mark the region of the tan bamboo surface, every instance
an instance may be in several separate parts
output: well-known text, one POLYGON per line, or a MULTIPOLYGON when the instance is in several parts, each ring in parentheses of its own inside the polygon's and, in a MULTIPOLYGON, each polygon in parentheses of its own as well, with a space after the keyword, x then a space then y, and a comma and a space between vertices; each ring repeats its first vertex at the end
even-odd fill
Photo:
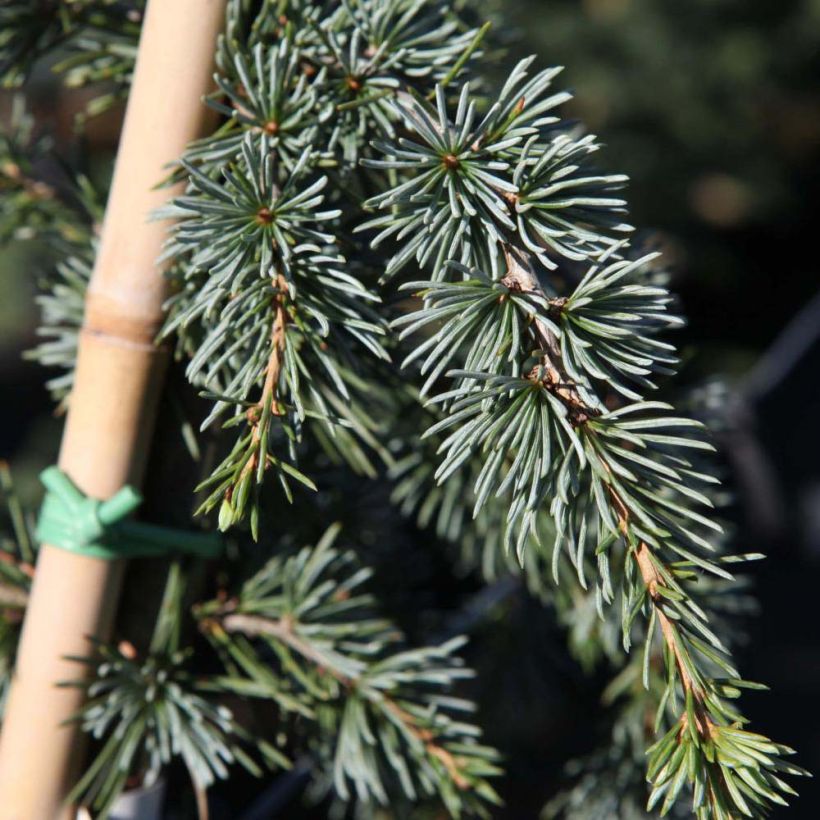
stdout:
MULTIPOLYGON (((167 173, 167 167, 203 129, 207 110, 200 98, 210 89, 215 43, 223 22, 225 0, 149 0, 96 262, 87 298, 84 325, 81 333, 75 381, 58 462, 84 492, 93 497, 107 499, 127 482, 139 486, 143 475, 163 370, 163 355, 153 344, 161 319, 165 288, 157 262, 168 225, 148 219, 150 212, 167 200, 173 189, 152 189, 167 173)), ((124 564, 80 556, 46 545, 40 552, 0 739, 0 819, 5 820, 49 820, 73 817, 73 809, 65 805, 65 797, 83 762, 83 745, 76 725, 60 725, 82 705, 82 690, 56 687, 57 682, 77 679, 82 668, 65 657, 89 654, 88 635, 109 635, 124 564)))

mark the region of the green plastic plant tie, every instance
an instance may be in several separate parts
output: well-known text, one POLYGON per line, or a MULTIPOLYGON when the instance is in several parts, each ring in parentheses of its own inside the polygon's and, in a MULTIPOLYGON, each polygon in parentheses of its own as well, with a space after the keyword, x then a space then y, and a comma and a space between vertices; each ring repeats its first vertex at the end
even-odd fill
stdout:
POLYGON ((217 533, 196 533, 133 521, 128 518, 143 501, 141 494, 131 486, 125 486, 110 499, 103 501, 87 497, 62 470, 53 465, 41 473, 40 478, 47 491, 41 508, 36 531, 38 541, 78 554, 106 560, 137 557, 162 556, 177 553, 191 554, 204 558, 214 558, 221 552, 222 540, 217 533))

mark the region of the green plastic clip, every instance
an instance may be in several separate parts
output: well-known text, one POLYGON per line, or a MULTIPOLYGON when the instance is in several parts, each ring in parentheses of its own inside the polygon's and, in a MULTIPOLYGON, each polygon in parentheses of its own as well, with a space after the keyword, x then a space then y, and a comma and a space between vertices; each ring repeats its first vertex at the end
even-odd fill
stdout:
POLYGON ((40 478, 47 491, 39 516, 36 534, 38 541, 78 554, 106 560, 137 557, 162 556, 175 553, 184 553, 206 558, 217 557, 222 550, 222 539, 217 533, 195 533, 133 521, 128 518, 142 502, 142 495, 133 487, 125 486, 110 499, 102 501, 85 496, 65 473, 53 465, 42 472, 40 478))

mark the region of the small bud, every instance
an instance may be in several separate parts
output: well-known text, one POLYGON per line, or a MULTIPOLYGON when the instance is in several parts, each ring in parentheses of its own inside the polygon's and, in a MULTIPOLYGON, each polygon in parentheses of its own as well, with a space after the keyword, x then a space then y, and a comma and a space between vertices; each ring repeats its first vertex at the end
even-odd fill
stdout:
POLYGON ((121 655, 129 660, 136 660, 138 653, 134 645, 125 639, 118 644, 117 649, 121 655))
POLYGON ((218 518, 218 526, 220 530, 224 532, 230 528, 234 521, 234 511, 229 499, 225 498, 221 503, 218 518))
POLYGON ((257 211, 256 218, 257 225, 267 225, 272 223, 274 219, 272 211, 268 207, 264 206, 257 211))

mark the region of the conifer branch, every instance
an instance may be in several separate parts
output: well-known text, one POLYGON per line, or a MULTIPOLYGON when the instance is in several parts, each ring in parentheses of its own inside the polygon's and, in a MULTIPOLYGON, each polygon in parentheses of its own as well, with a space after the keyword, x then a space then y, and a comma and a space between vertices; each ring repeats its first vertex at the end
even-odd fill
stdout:
POLYGON ((340 732, 331 764, 336 790, 344 797, 351 782, 359 799, 386 802, 395 782, 408 797, 438 794, 454 816, 485 814, 484 803, 499 800, 485 778, 496 775, 495 752, 475 742, 479 731, 454 717, 460 711, 470 711, 471 705, 445 694, 455 681, 471 675, 453 653, 465 642, 459 638, 437 647, 404 649, 402 636, 390 623, 374 616, 372 599, 358 589, 370 574, 357 568, 350 553, 341 553, 332 546, 339 529, 334 527, 313 550, 306 548, 288 559, 275 558, 255 576, 247 581, 237 597, 201 604, 196 611, 201 631, 221 650, 238 692, 253 693, 252 684, 280 700, 283 707, 318 719, 318 713, 334 709, 340 732), (302 690, 289 693, 278 682, 278 672, 263 660, 255 644, 237 640, 237 636, 259 641, 274 649, 281 667, 301 682, 302 690))
MULTIPOLYGON (((661 564, 659 568, 648 544, 639 539, 637 548, 631 552, 640 571, 648 598, 654 608, 663 640, 674 659, 683 688, 687 693, 691 692, 695 703, 697 732, 709 739, 712 723, 704 705, 704 693, 690 670, 692 662, 686 663, 677 628, 663 610, 661 588, 666 589, 662 578, 671 572, 661 564)), ((585 403, 573 379, 568 375, 562 359, 560 343, 555 333, 537 318, 533 322, 536 338, 544 346, 540 365, 528 377, 539 379, 566 404, 568 417, 574 427, 581 425, 589 418, 599 416, 602 411, 585 403)), ((515 291, 546 296, 526 256, 520 257, 515 251, 504 247, 507 271, 500 281, 505 286, 515 291)), ((606 487, 617 519, 618 529, 628 541, 632 541, 630 530, 630 509, 610 483, 606 487)), ((685 729, 687 717, 685 712, 680 718, 685 729)), ((604 460, 604 468, 611 476, 612 470, 604 460)))
MULTIPOLYGON (((226 609, 230 613, 221 617, 221 625, 228 633, 239 632, 250 637, 269 636, 281 641, 306 659, 315 664, 318 669, 325 670, 332 675, 348 690, 352 690, 361 684, 361 678, 349 677, 332 667, 325 668, 326 658, 312 647, 310 643, 302 640, 295 634, 293 622, 288 618, 275 621, 252 615, 230 612, 231 608, 229 604, 226 609)), ((419 727, 417 719, 397 704, 395 700, 386 695, 382 695, 382 706, 400 721, 408 732, 421 742, 429 755, 441 761, 447 770, 450 777, 458 788, 464 790, 471 788, 471 784, 461 773, 461 763, 444 747, 435 743, 435 735, 428 729, 419 727)), ((213 629, 213 625, 207 624, 204 629, 213 629)))
MULTIPOLYGON (((612 659, 635 686, 626 699, 631 740, 630 777, 649 734, 661 735, 649 750, 650 811, 670 812, 685 788, 699 820, 759 817, 793 791, 780 775, 803 773, 782 760, 791 750, 744 730, 745 717, 731 704, 748 685, 734 670, 720 619, 702 589, 733 583, 727 566, 747 559, 717 550, 720 526, 712 514, 713 468, 694 459, 711 446, 692 433, 701 426, 646 397, 677 364, 676 350, 661 335, 680 323, 652 255, 630 246, 623 175, 602 173, 594 164, 600 144, 558 116, 569 95, 551 87, 559 69, 532 71, 534 57, 516 64, 495 95, 478 72, 487 29, 465 25, 450 2, 412 0, 269 4, 231 0, 217 56, 217 91, 206 101, 222 119, 215 133, 192 144, 173 176, 188 186, 161 215, 177 220, 165 252, 173 287, 163 336, 173 342, 189 383, 209 403, 200 428, 214 430, 225 457, 203 476, 201 514, 217 510, 220 528, 248 526, 256 539, 272 476, 290 501, 293 482, 314 490, 327 461, 375 476, 371 452, 390 465, 398 504, 461 549, 464 561, 491 580, 520 562, 528 589, 555 606, 576 650, 612 659), (413 309, 393 318, 391 339, 377 285, 410 271, 416 279, 399 286, 419 297, 413 309), (417 393, 401 385, 390 358, 402 347, 405 372, 422 377, 417 393), (643 658, 623 660, 633 643, 643 643, 643 658)), ((314 548, 274 561, 243 583, 235 598, 199 604, 194 617, 226 668, 209 690, 265 699, 320 726, 312 747, 342 801, 386 802, 395 791, 412 800, 435 795, 453 816, 483 812, 498 799, 488 781, 497 774, 495 753, 478 743, 478 729, 456 717, 471 706, 444 693, 468 673, 455 654, 460 641, 411 651, 357 589, 367 574, 331 546, 332 533, 314 548)), ((39 186, 29 157, 41 150, 22 119, 0 142, 0 196, 17 205, 0 216, 0 240, 28 235, 57 236, 71 251, 42 302, 47 340, 35 355, 66 370, 53 386, 64 393, 69 383, 92 248, 94 207, 67 216, 60 190, 39 186)), ((91 107, 99 111, 128 88, 142 3, 52 2, 39 22, 23 2, 0 12, 0 75, 19 83, 36 59, 59 45, 71 49, 60 69, 70 84, 85 85, 110 75, 116 87, 91 107)), ((128 692, 129 715, 148 713, 146 680, 160 666, 207 719, 210 741, 199 789, 223 771, 225 744, 238 728, 201 701, 180 657, 157 647, 143 663, 105 646, 93 657, 99 691, 128 692)), ((107 806, 133 760, 114 740, 82 782, 107 806)), ((98 703, 82 716, 89 728, 107 733, 125 717, 98 703)))
MULTIPOLYGON (((738 682, 725 649, 682 582, 696 569, 730 579, 720 563, 699 554, 713 549, 697 528, 720 531, 720 526, 695 509, 710 500, 691 485, 709 480, 678 453, 684 448, 710 448, 703 442, 667 434, 664 428, 697 426, 685 419, 645 415, 669 406, 647 401, 628 382, 652 389, 651 372, 666 372, 674 359, 670 346, 652 337, 675 320, 664 316, 669 296, 636 276, 651 257, 633 261, 620 255, 625 248, 564 222, 562 232, 579 238, 571 250, 539 222, 522 217, 521 194, 527 174, 546 167, 551 137, 542 119, 526 130, 527 110, 543 111, 551 102, 518 92, 512 79, 481 125, 473 127, 467 86, 462 89, 455 118, 450 121, 443 95, 438 95, 436 113, 417 106, 409 114, 417 143, 407 140, 380 148, 389 157, 374 166, 407 169, 412 159, 429 169, 370 202, 391 212, 367 224, 384 230, 374 241, 416 225, 419 233, 385 267, 388 275, 409 261, 411 250, 421 265, 433 267, 431 281, 411 283, 425 301, 413 315, 396 320, 409 336, 442 315, 448 318, 405 362, 423 354, 422 370, 433 368, 423 392, 463 347, 465 368, 447 372, 452 387, 431 400, 445 415, 426 435, 447 434, 438 450, 446 453, 435 478, 446 482, 476 454, 484 457, 474 485, 476 516, 491 495, 511 494, 506 543, 514 536, 519 560, 536 532, 539 508, 549 496, 557 533, 552 571, 557 581, 560 549, 565 544, 584 584, 585 549, 592 548, 598 561, 598 609, 615 598, 609 557, 616 543, 622 544, 637 574, 624 565, 623 642, 628 650, 635 616, 644 611, 647 621, 645 658, 657 625, 664 647, 667 684, 658 713, 674 705, 679 684, 686 703, 672 731, 651 749, 648 777, 653 786, 649 809, 663 799, 661 814, 668 812, 686 783, 691 787, 693 810, 701 817, 759 816, 791 790, 774 772, 802 773, 778 759, 791 751, 733 727, 745 721, 725 700, 738 682), (544 251, 559 248, 569 258, 587 258, 592 264, 571 295, 550 297, 540 283, 535 264, 548 271, 557 265, 544 251), (601 399, 601 387, 611 387, 627 400, 614 411, 601 399), (434 213, 449 214, 452 223, 462 220, 458 239, 435 220, 434 213), (539 310, 516 305, 523 315, 505 306, 515 293, 526 297, 539 310), (454 272, 471 276, 466 284, 438 284, 454 272), (488 241, 468 233, 474 219, 488 241), (723 671, 733 686, 713 676, 711 668, 723 671), (753 748, 770 756, 750 756, 740 749, 753 748)), ((595 201, 582 198, 562 201, 565 208, 595 201)), ((618 208, 620 203, 600 199, 601 208, 618 208)), ((605 183, 606 178, 591 174, 584 182, 605 183)), ((570 182, 557 182, 550 190, 554 195, 570 182)), ((544 74, 532 81, 542 91, 544 74)), ((523 63, 514 81, 523 82, 523 63)), ((567 178, 575 168, 554 175, 567 178)))

